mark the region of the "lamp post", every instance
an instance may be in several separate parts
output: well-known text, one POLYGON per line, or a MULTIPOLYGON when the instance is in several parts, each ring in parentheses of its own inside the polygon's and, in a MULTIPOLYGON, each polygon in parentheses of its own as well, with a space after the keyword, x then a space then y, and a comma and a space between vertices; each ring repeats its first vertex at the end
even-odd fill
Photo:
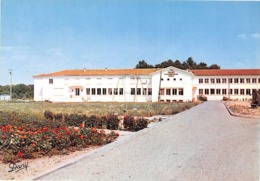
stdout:
POLYGON ((12 69, 9 69, 10 79, 10 100, 12 100, 12 69))

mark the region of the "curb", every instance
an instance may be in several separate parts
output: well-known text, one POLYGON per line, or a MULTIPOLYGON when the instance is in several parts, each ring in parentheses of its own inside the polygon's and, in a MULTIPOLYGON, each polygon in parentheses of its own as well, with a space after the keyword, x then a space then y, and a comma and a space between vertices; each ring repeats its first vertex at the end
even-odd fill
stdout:
POLYGON ((231 116, 244 118, 255 119, 259 119, 260 117, 256 116, 245 115, 243 114, 236 113, 234 112, 230 109, 229 108, 226 103, 225 101, 224 104, 226 108, 231 116))

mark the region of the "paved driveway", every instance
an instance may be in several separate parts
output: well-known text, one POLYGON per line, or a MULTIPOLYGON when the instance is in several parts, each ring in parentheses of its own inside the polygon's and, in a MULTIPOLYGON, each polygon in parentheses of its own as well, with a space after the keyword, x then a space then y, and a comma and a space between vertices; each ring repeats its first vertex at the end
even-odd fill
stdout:
POLYGON ((88 180, 92 181, 97 180, 105 180, 103 181, 116 180, 120 181, 127 180, 156 180, 160 181, 167 180, 187 181, 194 180, 229 180, 254 181, 259 180, 259 134, 260 124, 259 120, 234 117, 230 116, 223 103, 217 102, 206 102, 195 107, 189 110, 176 115, 152 127, 137 133, 133 136, 125 139, 123 142, 113 142, 114 146, 108 145, 102 148, 95 153, 75 163, 62 168, 38 179, 53 179, 88 180))

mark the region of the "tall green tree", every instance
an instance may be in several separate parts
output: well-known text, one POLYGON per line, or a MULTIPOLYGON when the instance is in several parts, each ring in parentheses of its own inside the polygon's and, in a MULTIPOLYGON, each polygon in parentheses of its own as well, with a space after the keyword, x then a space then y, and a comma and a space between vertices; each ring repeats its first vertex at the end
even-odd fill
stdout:
POLYGON ((149 64, 144 60, 140 60, 142 61, 139 61, 135 68, 137 69, 148 68, 153 68, 154 66, 149 64))

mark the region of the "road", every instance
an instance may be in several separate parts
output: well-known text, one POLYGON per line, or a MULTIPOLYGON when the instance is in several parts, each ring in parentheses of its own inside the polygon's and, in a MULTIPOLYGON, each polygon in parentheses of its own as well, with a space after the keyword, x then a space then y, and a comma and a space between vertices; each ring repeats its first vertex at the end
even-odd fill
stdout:
POLYGON ((154 180, 162 181, 167 180, 180 181, 201 180, 244 181, 259 181, 259 142, 260 138, 259 134, 260 124, 260 120, 235 117, 230 116, 223 103, 224 102, 210 101, 199 105, 191 109, 170 117, 168 119, 140 132, 129 138, 106 148, 106 146, 92 155, 82 159, 73 164, 64 167, 38 179, 46 180, 50 179, 55 180, 62 180, 66 179, 75 180, 102 180, 107 181, 112 180, 116 180, 120 181, 125 180, 154 180))

